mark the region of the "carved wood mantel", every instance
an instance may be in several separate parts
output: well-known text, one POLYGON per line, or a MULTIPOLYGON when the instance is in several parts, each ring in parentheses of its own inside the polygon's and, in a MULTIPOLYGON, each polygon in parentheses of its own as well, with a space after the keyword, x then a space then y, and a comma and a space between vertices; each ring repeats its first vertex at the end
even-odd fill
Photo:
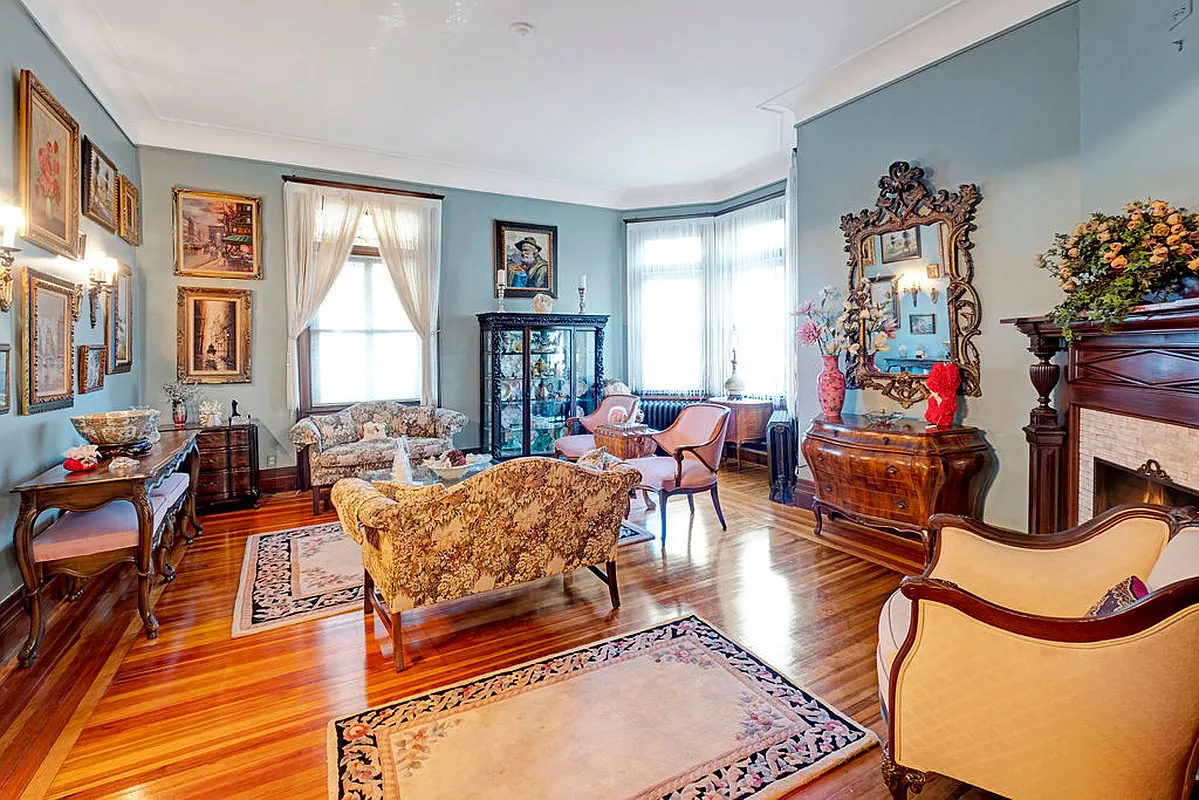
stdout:
POLYGON ((1052 533, 1077 522, 1077 409, 1088 408, 1199 428, 1199 302, 1190 300, 1147 307, 1106 331, 1096 323, 1073 323, 1074 342, 1068 348, 1061 328, 1046 316, 1003 319, 1001 323, 1013 325, 1030 338, 1029 350, 1038 360, 1030 368, 1030 378, 1039 398, 1024 429, 1029 446, 1029 505, 1028 528, 1030 533, 1052 533), (1062 369, 1052 360, 1061 351, 1067 351, 1066 385, 1059 399, 1067 413, 1065 422, 1051 403, 1062 369))

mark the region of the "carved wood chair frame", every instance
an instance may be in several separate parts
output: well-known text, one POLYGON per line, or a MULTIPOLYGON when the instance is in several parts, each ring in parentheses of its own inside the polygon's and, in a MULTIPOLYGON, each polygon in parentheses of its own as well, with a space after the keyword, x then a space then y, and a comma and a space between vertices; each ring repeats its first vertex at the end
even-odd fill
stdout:
MULTIPOLYGON (((960 393, 967 396, 981 396, 979 351, 972 340, 981 330, 981 302, 974 287, 971 232, 975 230, 974 217, 981 195, 976 184, 961 184, 956 192, 932 189, 925 181, 923 169, 898 160, 879 181, 880 192, 874 208, 843 216, 841 222, 848 255, 850 296, 869 303, 870 297, 860 297, 860 283, 864 274, 862 260, 863 244, 869 237, 903 230, 914 226, 943 224, 947 227, 946 243, 948 287, 946 299, 949 316, 950 359, 961 371, 960 393)), ((872 370, 860 355, 847 353, 847 387, 877 389, 906 408, 929 397, 927 376, 910 373, 885 373, 872 370)))

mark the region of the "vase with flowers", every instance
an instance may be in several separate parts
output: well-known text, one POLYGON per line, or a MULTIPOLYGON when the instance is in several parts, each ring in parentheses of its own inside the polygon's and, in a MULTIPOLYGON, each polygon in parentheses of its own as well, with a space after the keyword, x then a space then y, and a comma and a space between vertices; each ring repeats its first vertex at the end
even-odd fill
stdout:
POLYGON ((1073 341, 1074 333, 1068 324, 1080 321, 1098 322, 1108 330, 1144 302, 1163 302, 1199 295, 1199 215, 1159 199, 1129 202, 1122 215, 1093 214, 1089 220, 1076 226, 1072 232, 1056 234, 1053 246, 1036 260, 1036 264, 1056 277, 1067 297, 1051 312, 1055 322, 1062 326, 1066 341, 1073 341))
POLYGON ((187 423, 188 417, 187 402, 197 396, 200 388, 193 381, 183 380, 178 380, 162 384, 162 393, 172 402, 172 420, 177 429, 183 428, 187 423))
POLYGON ((856 306, 852 300, 843 299, 842 294, 832 286, 827 286, 819 292, 819 304, 809 301, 803 303, 793 315, 803 319, 797 334, 801 345, 819 347, 823 362, 823 368, 817 379, 817 393, 822 412, 827 419, 839 419, 844 405, 846 384, 844 373, 840 370, 839 360, 842 352, 857 354, 861 347, 858 337, 851 334, 849 329, 851 316, 856 316, 856 306))

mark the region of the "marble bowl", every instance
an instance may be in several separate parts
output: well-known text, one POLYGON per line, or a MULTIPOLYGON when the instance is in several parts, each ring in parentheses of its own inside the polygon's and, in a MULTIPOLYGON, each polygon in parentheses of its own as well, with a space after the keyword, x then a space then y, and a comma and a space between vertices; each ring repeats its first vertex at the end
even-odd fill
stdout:
POLYGON ((71 421, 78 433, 91 444, 102 446, 112 446, 127 445, 146 438, 148 425, 158 412, 151 410, 120 410, 72 417, 71 421))

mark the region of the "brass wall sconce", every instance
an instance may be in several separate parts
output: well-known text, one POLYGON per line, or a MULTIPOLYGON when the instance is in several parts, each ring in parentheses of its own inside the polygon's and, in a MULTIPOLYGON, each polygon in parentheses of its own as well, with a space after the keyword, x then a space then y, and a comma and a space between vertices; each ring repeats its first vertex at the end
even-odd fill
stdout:
POLYGON ((0 206, 0 312, 8 312, 11 307, 13 291, 13 282, 12 269, 15 259, 15 254, 20 251, 15 245, 16 236, 24 229, 25 222, 22 208, 15 206, 0 206))
MULTIPOLYGON (((89 305, 90 326, 94 329, 96 327, 101 299, 111 288, 119 269, 119 264, 114 257, 101 256, 86 259, 86 266, 88 267, 87 290, 89 305)), ((78 292, 82 293, 82 287, 78 287, 78 292)))

